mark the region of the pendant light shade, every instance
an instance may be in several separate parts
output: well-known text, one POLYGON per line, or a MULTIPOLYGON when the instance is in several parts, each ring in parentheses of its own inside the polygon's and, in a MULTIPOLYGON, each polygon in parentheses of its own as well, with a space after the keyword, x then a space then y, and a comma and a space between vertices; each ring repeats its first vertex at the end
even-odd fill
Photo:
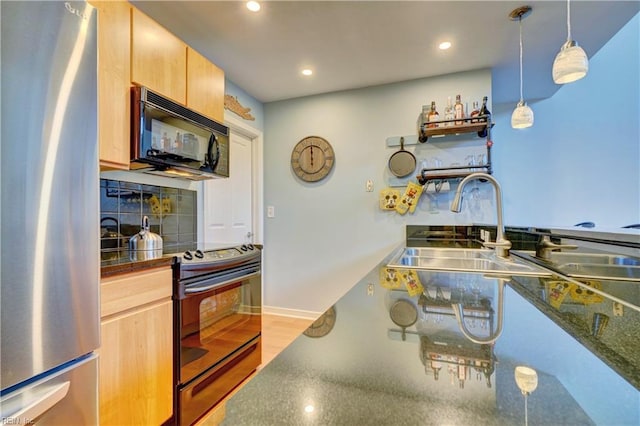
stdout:
POLYGON ((558 54, 557 54, 553 64, 552 73, 553 79, 556 84, 564 84, 574 82, 586 76, 588 69, 588 58, 585 52, 575 41, 571 39, 570 8, 570 0, 567 0, 567 41, 562 45, 558 54))
POLYGON ((523 54, 522 31, 522 18, 528 15, 532 9, 530 6, 523 6, 512 11, 509 15, 511 20, 518 20, 519 24, 519 36, 520 58, 520 100, 517 105, 512 114, 511 123, 512 128, 517 129, 524 129, 532 126, 534 122, 534 115, 533 111, 526 103, 523 98, 523 54))
POLYGON ((584 51, 575 41, 571 40, 566 42, 561 48, 554 61, 552 71, 553 79, 556 84, 564 84, 576 81, 586 76, 588 69, 588 57, 584 51))
POLYGON ((522 129, 527 128, 532 126, 534 122, 534 115, 533 111, 524 101, 520 101, 517 105, 512 114, 511 119, 511 124, 512 128, 517 129, 522 129))

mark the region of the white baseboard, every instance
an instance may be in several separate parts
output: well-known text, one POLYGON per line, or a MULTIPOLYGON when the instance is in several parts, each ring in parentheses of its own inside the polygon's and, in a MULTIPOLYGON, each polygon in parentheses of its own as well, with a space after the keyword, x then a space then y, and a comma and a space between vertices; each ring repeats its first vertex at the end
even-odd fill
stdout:
POLYGON ((290 317, 301 318, 314 320, 318 318, 323 312, 318 312, 292 309, 272 306, 263 306, 263 313, 268 314, 285 316, 290 317))

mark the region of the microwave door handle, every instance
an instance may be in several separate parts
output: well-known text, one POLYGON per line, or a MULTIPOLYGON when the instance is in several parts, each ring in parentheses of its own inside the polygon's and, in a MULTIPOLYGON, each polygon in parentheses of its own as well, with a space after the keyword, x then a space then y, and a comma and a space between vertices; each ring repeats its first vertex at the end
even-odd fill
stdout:
POLYGON ((210 171, 214 171, 220 159, 219 144, 215 134, 212 134, 209 140, 207 156, 207 162, 208 160, 210 171), (215 150, 215 155, 213 154, 215 150))

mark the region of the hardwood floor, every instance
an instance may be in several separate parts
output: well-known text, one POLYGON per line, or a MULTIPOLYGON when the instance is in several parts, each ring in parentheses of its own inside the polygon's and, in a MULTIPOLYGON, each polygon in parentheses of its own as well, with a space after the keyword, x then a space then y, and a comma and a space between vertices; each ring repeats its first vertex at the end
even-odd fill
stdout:
POLYGON ((313 320, 268 314, 263 314, 262 321, 262 367, 267 364, 303 332, 309 326, 313 323, 313 320))
MULTIPOLYGON (((263 314, 262 319, 262 364, 258 367, 258 371, 265 366, 301 334, 303 333, 305 329, 313 323, 312 319, 290 317, 270 314, 263 314)), ((256 373, 250 376, 232 392, 205 417, 195 424, 198 426, 217 426, 224 420, 225 412, 225 402, 246 383, 251 380, 256 373)))

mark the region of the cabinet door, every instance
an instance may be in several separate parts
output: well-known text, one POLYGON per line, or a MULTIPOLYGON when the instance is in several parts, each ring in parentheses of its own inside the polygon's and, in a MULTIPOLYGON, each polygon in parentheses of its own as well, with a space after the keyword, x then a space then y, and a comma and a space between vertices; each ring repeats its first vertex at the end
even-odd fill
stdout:
POLYGON ((172 416, 173 409, 173 310, 171 298, 172 290, 172 270, 168 266, 110 277, 101 279, 101 343, 99 365, 99 379, 100 425, 160 424, 172 416))
POLYGON ((130 32, 131 7, 129 3, 122 1, 92 1, 91 4, 98 10, 98 109, 99 113, 98 122, 98 127, 100 154, 100 164, 102 169, 129 169, 130 155, 130 87, 131 62, 130 47, 130 32))
POLYGON ((102 322, 101 330, 102 336, 99 376, 100 425, 142 425, 161 424, 172 416, 173 393, 172 318, 172 303, 171 300, 113 317, 102 322))
POLYGON ((224 121, 224 91, 225 87, 223 70, 218 67, 192 48, 187 48, 187 105, 191 108, 221 123, 224 121))
POLYGON ((132 48, 131 81, 147 87, 164 95, 181 104, 186 105, 186 44, 153 20, 133 7, 132 18, 132 35, 131 44, 132 48))

